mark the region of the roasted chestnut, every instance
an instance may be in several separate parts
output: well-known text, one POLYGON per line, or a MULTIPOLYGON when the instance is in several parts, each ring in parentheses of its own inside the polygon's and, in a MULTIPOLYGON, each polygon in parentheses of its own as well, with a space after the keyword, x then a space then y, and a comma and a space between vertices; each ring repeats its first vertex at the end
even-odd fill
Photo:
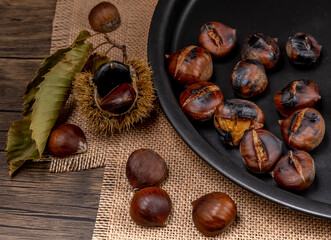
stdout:
POLYGON ((126 166, 126 175, 130 183, 134 189, 139 188, 140 189, 149 186, 157 186, 161 184, 164 180, 166 178, 167 170, 166 164, 163 158, 158 154, 150 149, 140 149, 133 152, 129 157, 126 166))
POLYGON ((295 64, 300 65, 309 66, 315 63, 319 59, 322 47, 316 40, 312 35, 305 33, 298 32, 289 37, 289 38, 286 44, 286 51, 290 61, 291 62, 295 64))
POLYGON ((246 131, 244 135, 240 144, 240 152, 243 160, 245 164, 248 169, 255 173, 265 173, 269 172, 281 156, 282 154, 282 141, 278 139, 275 135, 268 131, 263 129, 251 129, 253 130, 246 131))
POLYGON ((131 68, 120 62, 115 61, 111 61, 103 64, 96 70, 93 80, 97 87, 95 90, 95 100, 99 108, 109 113, 114 114, 122 114, 130 110, 133 106, 137 98, 137 90, 135 84, 133 75, 135 74, 131 68))
POLYGON ((73 124, 63 124, 52 131, 48 140, 48 151, 53 155, 57 157, 64 157, 69 156, 74 154, 83 153, 87 151, 87 147, 86 138, 81 128, 73 124))
POLYGON ((291 147, 295 149, 299 149, 307 151, 310 151, 317 147, 321 142, 324 136, 325 130, 325 123, 323 118, 321 114, 316 110, 312 108, 307 108, 296 111, 288 117, 283 120, 278 120, 281 128, 281 132, 285 142, 291 147))
POLYGON ((261 33, 257 33, 257 34, 250 35, 249 37, 245 39, 243 45, 242 49, 241 54, 242 59, 253 59, 258 61, 262 63, 266 69, 269 69, 275 67, 275 66, 279 60, 280 56, 280 51, 279 47, 277 43, 277 39, 274 39, 261 33))
POLYGON ((267 77, 265 73, 265 69, 263 64, 257 61, 252 59, 244 60, 237 63, 232 73, 231 80, 232 87, 238 95, 245 98, 249 98, 257 95, 263 92, 268 85, 268 81, 267 77))
POLYGON ((187 46, 173 54, 169 55, 165 55, 166 59, 169 59, 169 63, 168 67, 170 74, 184 86, 186 86, 194 83, 207 81, 211 78, 213 71, 213 65, 212 58, 209 52, 201 47, 195 46, 187 46))
POLYGON ((117 29, 120 25, 121 21, 120 16, 118 10, 115 5, 109 2, 102 2, 98 4, 93 8, 92 8, 88 16, 89 22, 93 30, 104 33, 113 31, 117 29))
POLYGON ((286 117, 290 115, 294 112, 300 109, 309 107, 313 107, 317 101, 321 98, 317 84, 312 81, 304 79, 306 80, 297 80, 290 83, 286 86, 277 92, 274 97, 274 102, 276 107, 281 114, 286 117))
POLYGON ((309 187, 312 183, 315 177, 315 167, 313 158, 305 151, 299 150, 294 151, 290 150, 287 154, 280 159, 274 168, 271 174, 275 181, 281 186, 287 189, 298 191, 301 191, 309 187))
POLYGON ((222 23, 218 22, 208 22, 202 26, 200 30, 199 41, 200 45, 211 53, 216 58, 225 56, 232 51, 235 46, 236 42, 236 30, 229 27, 222 23))
POLYGON ((202 82, 200 83, 196 83, 189 86, 180 96, 180 102, 181 106, 185 113, 191 116, 193 119, 202 121, 210 119, 213 115, 218 104, 223 103, 223 95, 221 91, 218 86, 212 83, 208 82, 202 82))
POLYGON ((264 115, 261 109, 257 105, 250 101, 239 99, 232 99, 230 100, 226 100, 223 104, 219 104, 216 108, 214 116, 214 125, 218 131, 223 142, 233 146, 237 146, 241 140, 243 136, 245 131, 251 129, 258 129, 263 127, 264 123, 264 115))
POLYGON ((237 209, 235 204, 231 198, 227 194, 219 192, 214 192, 205 195, 196 200, 192 202, 193 208, 192 215, 194 223, 197 229, 202 232, 206 236, 215 236, 223 232, 231 225, 234 220, 236 216, 237 209))
POLYGON ((140 190, 133 196, 130 207, 130 214, 133 221, 140 225, 149 226, 157 226, 161 227, 166 225, 166 221, 170 213, 171 213, 172 205, 170 198, 166 191, 158 187, 148 187, 140 190))

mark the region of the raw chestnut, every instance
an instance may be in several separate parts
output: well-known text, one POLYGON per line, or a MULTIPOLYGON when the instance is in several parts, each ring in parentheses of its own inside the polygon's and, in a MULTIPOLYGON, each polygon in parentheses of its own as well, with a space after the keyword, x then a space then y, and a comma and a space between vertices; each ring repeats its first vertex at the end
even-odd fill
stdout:
POLYGON ((218 22, 208 22, 202 26, 200 30, 199 41, 200 45, 211 53, 216 58, 225 56, 232 51, 235 46, 236 42, 236 30, 229 27, 222 23, 218 22))
POLYGON ((263 92, 266 88, 268 84, 268 80, 265 72, 264 65, 256 60, 249 59, 247 60, 243 60, 238 63, 235 67, 232 73, 231 80, 232 87, 238 95, 245 98, 249 98, 257 95, 263 92))
POLYGON ((133 196, 130 207, 130 214, 133 221, 140 225, 149 226, 157 226, 161 227, 166 225, 166 221, 168 217, 171 212, 172 207, 172 203, 169 196, 166 191, 158 187, 148 187, 140 190, 133 196))
POLYGON ((86 138, 81 128, 73 124, 62 124, 51 132, 48 142, 48 151, 53 155, 57 157, 64 157, 69 156, 74 154, 83 153, 87 151, 87 147, 86 138))
POLYGON ((216 108, 214 116, 214 125, 218 131, 223 142, 233 146, 237 146, 241 140, 243 136, 245 131, 251 129, 258 129, 263 127, 264 123, 264 115, 261 109, 257 105, 250 101, 239 99, 226 100, 223 104, 219 104, 216 108))
POLYGON ((281 156, 282 154, 282 141, 278 139, 275 135, 268 131, 263 129, 253 129, 249 131, 246 131, 240 144, 240 152, 243 160, 245 164, 248 169, 255 173, 265 173, 269 172, 281 156))
POLYGON ((305 33, 298 32, 289 37, 289 38, 286 44, 286 51, 290 61, 291 62, 298 65, 309 66, 315 63, 319 59, 322 47, 316 40, 312 35, 305 33))
POLYGON ((117 29, 120 25, 121 22, 120 15, 116 6, 109 2, 102 2, 98 4, 93 8, 92 8, 88 16, 89 22, 93 30, 104 33, 113 31, 117 29))
POLYGON ((281 186, 287 189, 298 191, 301 191, 309 187, 312 183, 315 177, 315 167, 313 158, 306 152, 301 150, 293 151, 290 150, 286 155, 281 158, 274 168, 271 174, 275 181, 281 186))
POLYGON ((219 87, 212 83, 208 82, 202 82, 200 83, 196 83, 189 86, 180 96, 180 102, 181 106, 185 113, 191 116, 193 119, 202 121, 205 120, 209 120, 213 115, 218 104, 223 103, 223 95, 219 87))
POLYGON ((321 142, 324 136, 325 132, 325 123, 323 118, 321 114, 316 110, 312 108, 304 108, 306 109, 299 110, 295 112, 291 115, 283 120, 279 120, 282 135, 285 142, 291 147, 295 149, 299 149, 307 151, 310 151, 317 147, 321 142))
POLYGON ((114 114, 122 114, 130 110, 133 106, 137 98, 137 91, 134 84, 133 79, 133 71, 131 68, 120 62, 115 61, 111 61, 103 64, 96 70, 93 80, 97 87, 95 91, 95 100, 99 108, 109 113, 114 114))
POLYGON ((169 63, 168 67, 170 74, 184 86, 199 82, 203 82, 207 81, 211 78, 213 71, 213 65, 212 58, 209 52, 201 47, 195 46, 189 46, 180 50, 173 54, 164 56, 169 59, 169 63))
POLYGON ((166 164, 163 158, 158 154, 152 150, 148 149, 140 149, 133 152, 129 157, 126 166, 126 175, 130 183, 134 189, 139 188, 140 189, 149 186, 157 186, 161 184, 164 180, 166 178, 167 170, 166 164))
POLYGON ((258 61, 262 63, 266 69, 269 69, 275 67, 280 57, 280 50, 276 40, 270 37, 260 33, 255 34, 249 36, 249 37, 245 39, 243 45, 242 49, 241 54, 242 59, 253 59, 258 61))
POLYGON ((300 109, 309 107, 313 107, 317 101, 321 98, 317 84, 312 81, 308 80, 297 80, 290 83, 286 86, 277 92, 274 97, 274 102, 276 107, 281 114, 286 117, 290 115, 294 112, 300 109))
POLYGON ((215 236, 221 233, 227 229, 231 225, 234 220, 236 216, 237 209, 235 204, 231 198, 227 194, 219 192, 214 192, 205 195, 196 200, 192 202, 193 208, 192 215, 194 223, 197 229, 202 232, 206 236, 215 236))

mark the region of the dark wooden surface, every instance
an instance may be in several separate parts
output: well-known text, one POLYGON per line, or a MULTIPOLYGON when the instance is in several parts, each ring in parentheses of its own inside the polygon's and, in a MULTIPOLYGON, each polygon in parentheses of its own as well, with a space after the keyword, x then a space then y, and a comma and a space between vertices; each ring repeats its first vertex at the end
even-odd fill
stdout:
POLYGON ((22 97, 28 81, 32 79, 36 70, 44 57, 49 55, 52 25, 55 10, 56 0, 0 0, 0 239, 91 239, 96 217, 104 170, 102 168, 86 171, 62 174, 53 174, 48 172, 49 163, 27 164, 12 180, 8 176, 8 170, 4 153, 7 132, 11 121, 20 119, 22 110, 22 97))

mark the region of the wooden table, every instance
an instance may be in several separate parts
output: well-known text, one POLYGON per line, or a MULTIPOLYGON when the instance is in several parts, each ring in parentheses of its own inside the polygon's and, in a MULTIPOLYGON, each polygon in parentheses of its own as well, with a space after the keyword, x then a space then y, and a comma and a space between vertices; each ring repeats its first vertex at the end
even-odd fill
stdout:
POLYGON ((44 58, 49 55, 52 25, 55 10, 56 0, 0 0, 0 156, 0 239, 91 239, 96 217, 104 170, 102 168, 78 172, 62 174, 53 174, 48 172, 49 163, 27 164, 12 180, 8 176, 8 170, 6 159, 3 155, 5 147, 6 137, 10 122, 21 118, 22 108, 22 98, 26 85, 33 77, 36 70, 44 58))

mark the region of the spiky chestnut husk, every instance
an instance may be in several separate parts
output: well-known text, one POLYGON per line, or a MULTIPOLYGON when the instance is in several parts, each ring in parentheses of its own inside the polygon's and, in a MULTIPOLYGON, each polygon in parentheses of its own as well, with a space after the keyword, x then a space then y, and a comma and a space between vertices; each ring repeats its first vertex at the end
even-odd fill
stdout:
POLYGON ((130 58, 124 63, 128 66, 130 66, 135 70, 137 78, 135 79, 138 92, 138 97, 132 108, 128 111, 122 114, 113 114, 101 110, 97 105, 94 99, 94 91, 96 87, 92 80, 93 75, 89 72, 84 72, 77 74, 76 78, 73 84, 73 89, 74 96, 78 103, 80 111, 85 117, 92 128, 102 135, 112 135, 116 132, 121 132, 129 130, 134 124, 141 121, 149 116, 154 107, 154 101, 156 98, 154 85, 153 87, 152 71, 146 62, 137 58, 130 58))

